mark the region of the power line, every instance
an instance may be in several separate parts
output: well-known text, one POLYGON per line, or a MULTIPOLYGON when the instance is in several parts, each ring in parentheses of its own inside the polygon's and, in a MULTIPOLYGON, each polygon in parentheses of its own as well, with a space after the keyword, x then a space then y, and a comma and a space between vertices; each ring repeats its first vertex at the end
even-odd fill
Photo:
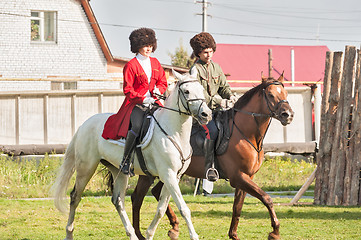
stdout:
MULTIPOLYGON (((354 13, 361 13, 361 9, 344 10, 338 9, 313 8, 299 7, 285 7, 283 3, 282 6, 278 6, 252 5, 244 4, 237 2, 237 4, 229 4, 228 5, 229 1, 225 4, 223 0, 220 2, 222 3, 216 3, 213 5, 221 5, 230 8, 234 9, 236 7, 242 7, 242 9, 246 9, 248 8, 260 10, 259 9, 269 12, 271 9, 273 13, 274 12, 282 12, 282 13, 286 11, 289 13, 300 13, 305 14, 309 13, 316 14, 323 14, 354 13)), ((218 0, 213 0, 213 2, 217 1, 218 0)))
POLYGON ((361 41, 361 40, 354 40, 338 39, 334 39, 316 38, 311 38, 293 37, 279 37, 263 35, 253 35, 241 34, 223 33, 216 33, 212 32, 212 34, 222 35, 229 36, 245 37, 258 38, 280 39, 287 40, 310 40, 314 41, 316 40, 330 42, 349 42, 360 43, 361 41))
MULTIPOLYGON (((212 32, 212 34, 227 36, 245 37, 258 38, 280 39, 289 40, 310 40, 314 41, 317 40, 333 42, 355 42, 359 44, 360 40, 353 40, 339 39, 313 38, 292 37, 284 37, 261 35, 238 34, 234 33, 220 33, 212 32)), ((153 27, 154 30, 167 31, 175 32, 190 33, 198 33, 198 31, 183 30, 162 28, 153 27)), ((131 26, 115 24, 99 23, 99 25, 103 25, 119 27, 130 27, 137 28, 140 26, 131 26)))
MULTIPOLYGON (((269 29, 273 29, 277 30, 290 32, 305 33, 314 34, 314 32, 310 31, 295 30, 296 28, 300 29, 305 28, 309 29, 316 28, 315 26, 304 26, 284 25, 279 25, 263 23, 238 20, 223 17, 213 16, 215 15, 211 16, 216 19, 219 19, 232 22, 239 23, 241 24, 254 26, 260 28, 269 29)), ((331 26, 333 27, 326 26, 322 26, 322 29, 335 29, 356 28, 360 28, 360 26, 331 26)), ((334 34, 334 32, 332 33, 323 32, 323 34, 334 34)))
MULTIPOLYGON (((292 40, 299 40, 314 41, 316 40, 328 42, 342 42, 359 43, 360 41, 361 40, 343 39, 339 39, 313 38, 291 37, 282 37, 276 36, 258 35, 242 34, 230 33, 222 33, 212 32, 212 34, 224 36, 233 36, 237 37, 256 38, 273 39, 292 40)), ((198 33, 198 31, 194 31, 186 30, 175 29, 161 28, 153 27, 154 30, 173 32, 184 33, 198 33)), ((138 28, 141 26, 135 26, 119 24, 104 23, 100 23, 98 22, 99 25, 116 27, 127 28, 138 28)), ((15 16, 26 17, 30 18, 31 16, 30 15, 16 14, 10 13, 0 12, 0 15, 8 15, 15 16)), ((78 20, 58 19, 58 21, 64 21, 78 23, 82 23, 83 21, 78 20)), ((94 22, 88 22, 91 24, 97 24, 94 22)))
POLYGON ((272 12, 266 11, 262 11, 250 9, 243 9, 232 6, 229 6, 221 4, 212 4, 215 6, 222 7, 220 8, 225 8, 233 10, 237 10, 237 11, 253 13, 265 15, 276 16, 292 18, 311 19, 321 20, 332 21, 338 21, 351 22, 360 21, 360 19, 343 19, 327 18, 317 17, 303 16, 291 15, 279 13, 272 12))

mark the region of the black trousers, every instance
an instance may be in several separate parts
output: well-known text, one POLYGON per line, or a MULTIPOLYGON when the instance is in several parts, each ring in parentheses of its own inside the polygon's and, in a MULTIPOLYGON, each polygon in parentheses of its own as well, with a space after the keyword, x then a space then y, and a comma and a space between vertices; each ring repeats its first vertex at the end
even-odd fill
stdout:
POLYGON ((146 108, 142 108, 141 106, 136 105, 133 109, 130 118, 130 128, 136 135, 137 136, 139 135, 143 122, 144 118, 146 114, 146 108))
POLYGON ((206 134, 207 134, 206 138, 212 140, 216 140, 218 136, 218 129, 216 125, 214 120, 212 120, 206 125, 202 125, 202 127, 206 130, 206 134))

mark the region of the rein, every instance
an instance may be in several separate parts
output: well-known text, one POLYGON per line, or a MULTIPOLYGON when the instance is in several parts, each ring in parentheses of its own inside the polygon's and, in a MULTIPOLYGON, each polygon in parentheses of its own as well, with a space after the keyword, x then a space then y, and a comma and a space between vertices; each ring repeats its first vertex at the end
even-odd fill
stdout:
MULTIPOLYGON (((162 106, 156 106, 156 108, 162 108, 168 110, 169 110, 190 116, 192 115, 192 114, 190 110, 189 102, 196 101, 200 101, 205 102, 205 99, 198 98, 194 99, 191 99, 187 100, 184 93, 180 88, 181 85, 185 83, 194 82, 198 82, 198 80, 192 80, 190 81, 182 82, 178 84, 178 102, 177 100, 178 109, 174 109, 162 106), (186 110, 188 112, 181 111, 179 105, 179 100, 181 95, 185 100, 187 104, 186 107, 183 101, 181 101, 181 102, 183 106, 186 110)), ((163 133, 173 144, 178 151, 181 157, 181 159, 182 167, 178 170, 177 175, 179 176, 180 173, 184 166, 186 161, 190 159, 193 153, 193 152, 192 148, 191 151, 188 157, 186 159, 184 156, 181 148, 177 142, 172 138, 169 136, 167 132, 163 129, 158 121, 153 114, 151 114, 152 118, 153 118, 160 129, 163 133)), ((157 97, 163 98, 165 99, 162 95, 156 94, 157 97)), ((202 105, 201 103, 196 114, 198 114, 202 105)))
POLYGON ((263 114, 250 112, 245 111, 232 108, 232 119, 233 125, 232 123, 232 128, 231 132, 233 132, 233 127, 235 126, 236 128, 241 134, 244 138, 257 152, 258 153, 262 151, 263 147, 263 141, 265 136, 272 121, 272 119, 271 115, 267 114, 263 114), (242 131, 236 124, 234 120, 234 113, 236 112, 234 111, 246 113, 245 114, 253 116, 254 119, 256 123, 258 132, 261 137, 261 140, 257 143, 257 147, 248 139, 242 131), (265 132, 263 136, 262 135, 260 132, 259 125, 259 123, 256 117, 263 117, 261 116, 270 118, 265 132))
POLYGON ((286 100, 280 100, 276 105, 273 111, 270 106, 270 102, 265 91, 269 85, 284 85, 280 82, 278 80, 267 85, 263 88, 263 95, 266 101, 267 107, 270 113, 269 114, 261 113, 250 112, 240 109, 238 109, 232 108, 232 124, 231 135, 233 131, 233 127, 235 126, 236 128, 241 134, 248 143, 259 153, 263 150, 263 142, 266 134, 272 121, 272 118, 277 117, 276 111, 282 103, 288 103, 288 101, 286 100), (251 115, 256 123, 257 127, 258 133, 261 136, 260 141, 257 142, 257 146, 254 145, 245 135, 242 131, 236 124, 234 118, 235 112, 239 112, 244 113, 248 115, 251 115), (269 118, 265 133, 262 135, 260 131, 260 125, 258 119, 257 121, 257 117, 262 117, 269 118))
POLYGON ((180 173, 183 168, 186 161, 190 159, 193 153, 193 152, 192 148, 191 151, 188 157, 186 159, 184 156, 181 148, 175 140, 169 136, 165 130, 163 129, 158 121, 154 116, 155 115, 151 115, 160 129, 164 134, 173 144, 176 148, 180 154, 181 155, 181 159, 182 167, 178 170, 177 175, 179 176, 180 173))
MULTIPOLYGON (((200 101, 205 102, 205 99, 198 98, 187 100, 185 96, 183 91, 180 88, 181 85, 185 83, 194 82, 198 82, 198 80, 192 80, 190 81, 189 81, 178 83, 178 96, 180 96, 182 96, 185 100, 187 104, 187 106, 186 107, 182 100, 181 102, 183 106, 186 110, 188 112, 181 111, 179 105, 179 100, 180 98, 178 97, 177 103, 178 107, 178 109, 174 109, 163 106, 154 106, 157 108, 161 108, 176 112, 180 113, 178 114, 183 114, 191 116, 192 115, 190 110, 189 103, 189 102, 196 101, 200 101)), ((166 99, 163 95, 155 94, 154 95, 158 98, 164 100, 166 99)), ((201 106, 201 103, 197 112, 198 114, 201 106)))

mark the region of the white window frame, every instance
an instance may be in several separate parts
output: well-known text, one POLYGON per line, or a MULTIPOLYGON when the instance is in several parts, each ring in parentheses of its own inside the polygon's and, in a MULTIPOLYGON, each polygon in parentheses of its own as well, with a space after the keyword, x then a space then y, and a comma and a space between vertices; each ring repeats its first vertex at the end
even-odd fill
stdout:
MULTIPOLYGON (((31 41, 32 42, 39 42, 43 43, 47 42, 52 43, 56 43, 57 41, 57 12, 53 11, 43 11, 31 10, 30 25, 33 20, 38 21, 39 21, 39 31, 40 39, 38 40, 32 40, 30 37, 31 41), (53 15, 53 22, 54 36, 52 40, 47 40, 45 37, 45 23, 46 25, 45 13, 52 13, 53 15), (38 13, 38 17, 32 16, 32 13, 38 13)), ((30 28, 30 32, 32 31, 30 28)))

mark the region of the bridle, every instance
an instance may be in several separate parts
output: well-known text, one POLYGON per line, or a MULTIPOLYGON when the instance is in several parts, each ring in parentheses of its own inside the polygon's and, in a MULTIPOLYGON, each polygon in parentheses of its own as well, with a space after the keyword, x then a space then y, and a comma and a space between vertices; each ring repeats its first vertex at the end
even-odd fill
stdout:
MULTIPOLYGON (((180 114, 184 114, 189 116, 193 116, 193 115, 190 109, 189 103, 191 102, 198 101, 202 101, 202 103, 206 103, 206 102, 205 98, 201 98, 187 99, 184 92, 180 87, 182 85, 186 83, 193 82, 198 82, 198 80, 191 80, 189 81, 179 82, 177 83, 178 89, 178 97, 177 101, 178 109, 174 109, 163 106, 155 106, 158 108, 162 108, 173 111, 177 112, 180 114), (180 110, 180 103, 178 102, 181 102, 183 107, 186 111, 186 112, 180 110), (183 98, 183 102, 182 100, 181 98, 183 98)), ((172 138, 169 135, 161 126, 157 119, 155 118, 153 114, 151 114, 152 118, 153 118, 160 129, 173 144, 180 154, 181 161, 182 165, 180 169, 178 170, 177 174, 180 178, 180 173, 183 168, 186 161, 191 159, 193 152, 192 147, 190 153, 188 157, 185 158, 183 154, 182 149, 176 141, 172 138)), ((197 114, 198 116, 202 104, 200 104, 198 110, 197 109, 197 114)), ((159 98, 161 98, 164 96, 157 94, 155 95, 159 98)))
POLYGON ((269 86, 274 85, 281 85, 283 88, 284 86, 282 83, 278 81, 273 81, 275 82, 268 83, 263 89, 263 96, 265 99, 269 112, 268 114, 262 113, 258 113, 245 111, 241 109, 232 108, 232 121, 233 121, 232 125, 231 134, 233 133, 233 127, 235 126, 237 130, 241 133, 244 138, 258 153, 262 151, 263 147, 263 141, 266 134, 272 121, 272 118, 276 118, 280 116, 277 113, 280 107, 283 103, 290 103, 286 100, 281 100, 272 108, 271 109, 271 104, 269 98, 267 97, 266 90, 269 86), (250 141, 236 124, 234 120, 235 111, 236 112, 240 112, 253 116, 257 126, 258 134, 261 136, 260 141, 257 142, 257 146, 256 146, 250 141), (260 131, 260 124, 258 120, 257 121, 257 117, 261 117, 270 118, 267 125, 265 133, 262 135, 260 131))
MULTIPOLYGON (((178 109, 174 109, 163 106, 156 106, 156 108, 162 108, 173 111, 180 113, 178 114, 183 114, 191 116, 193 115, 191 112, 189 104, 190 102, 199 101, 206 103, 206 102, 205 98, 199 98, 191 99, 187 99, 184 92, 180 87, 182 85, 186 83, 194 82, 198 82, 198 80, 191 80, 189 81, 179 82, 177 83, 178 89, 178 97, 177 101, 178 109), (180 103, 178 102, 181 102, 183 107, 186 111, 186 112, 180 110, 180 103), (180 98, 183 98, 184 101, 180 100, 180 98)), ((166 99, 163 95, 155 94, 157 98, 165 100, 166 99)), ((198 115, 202 104, 200 104, 196 114, 195 115, 198 115)))
POLYGON ((267 106, 270 112, 270 117, 274 117, 275 118, 279 117, 277 113, 279 108, 281 104, 285 103, 289 103, 288 101, 284 99, 279 101, 274 107, 273 111, 270 106, 270 101, 265 91, 266 91, 267 87, 271 86, 272 85, 281 85, 284 89, 284 87, 283 83, 279 82, 280 81, 276 81, 271 83, 270 83, 263 88, 263 93, 266 100, 267 106))

